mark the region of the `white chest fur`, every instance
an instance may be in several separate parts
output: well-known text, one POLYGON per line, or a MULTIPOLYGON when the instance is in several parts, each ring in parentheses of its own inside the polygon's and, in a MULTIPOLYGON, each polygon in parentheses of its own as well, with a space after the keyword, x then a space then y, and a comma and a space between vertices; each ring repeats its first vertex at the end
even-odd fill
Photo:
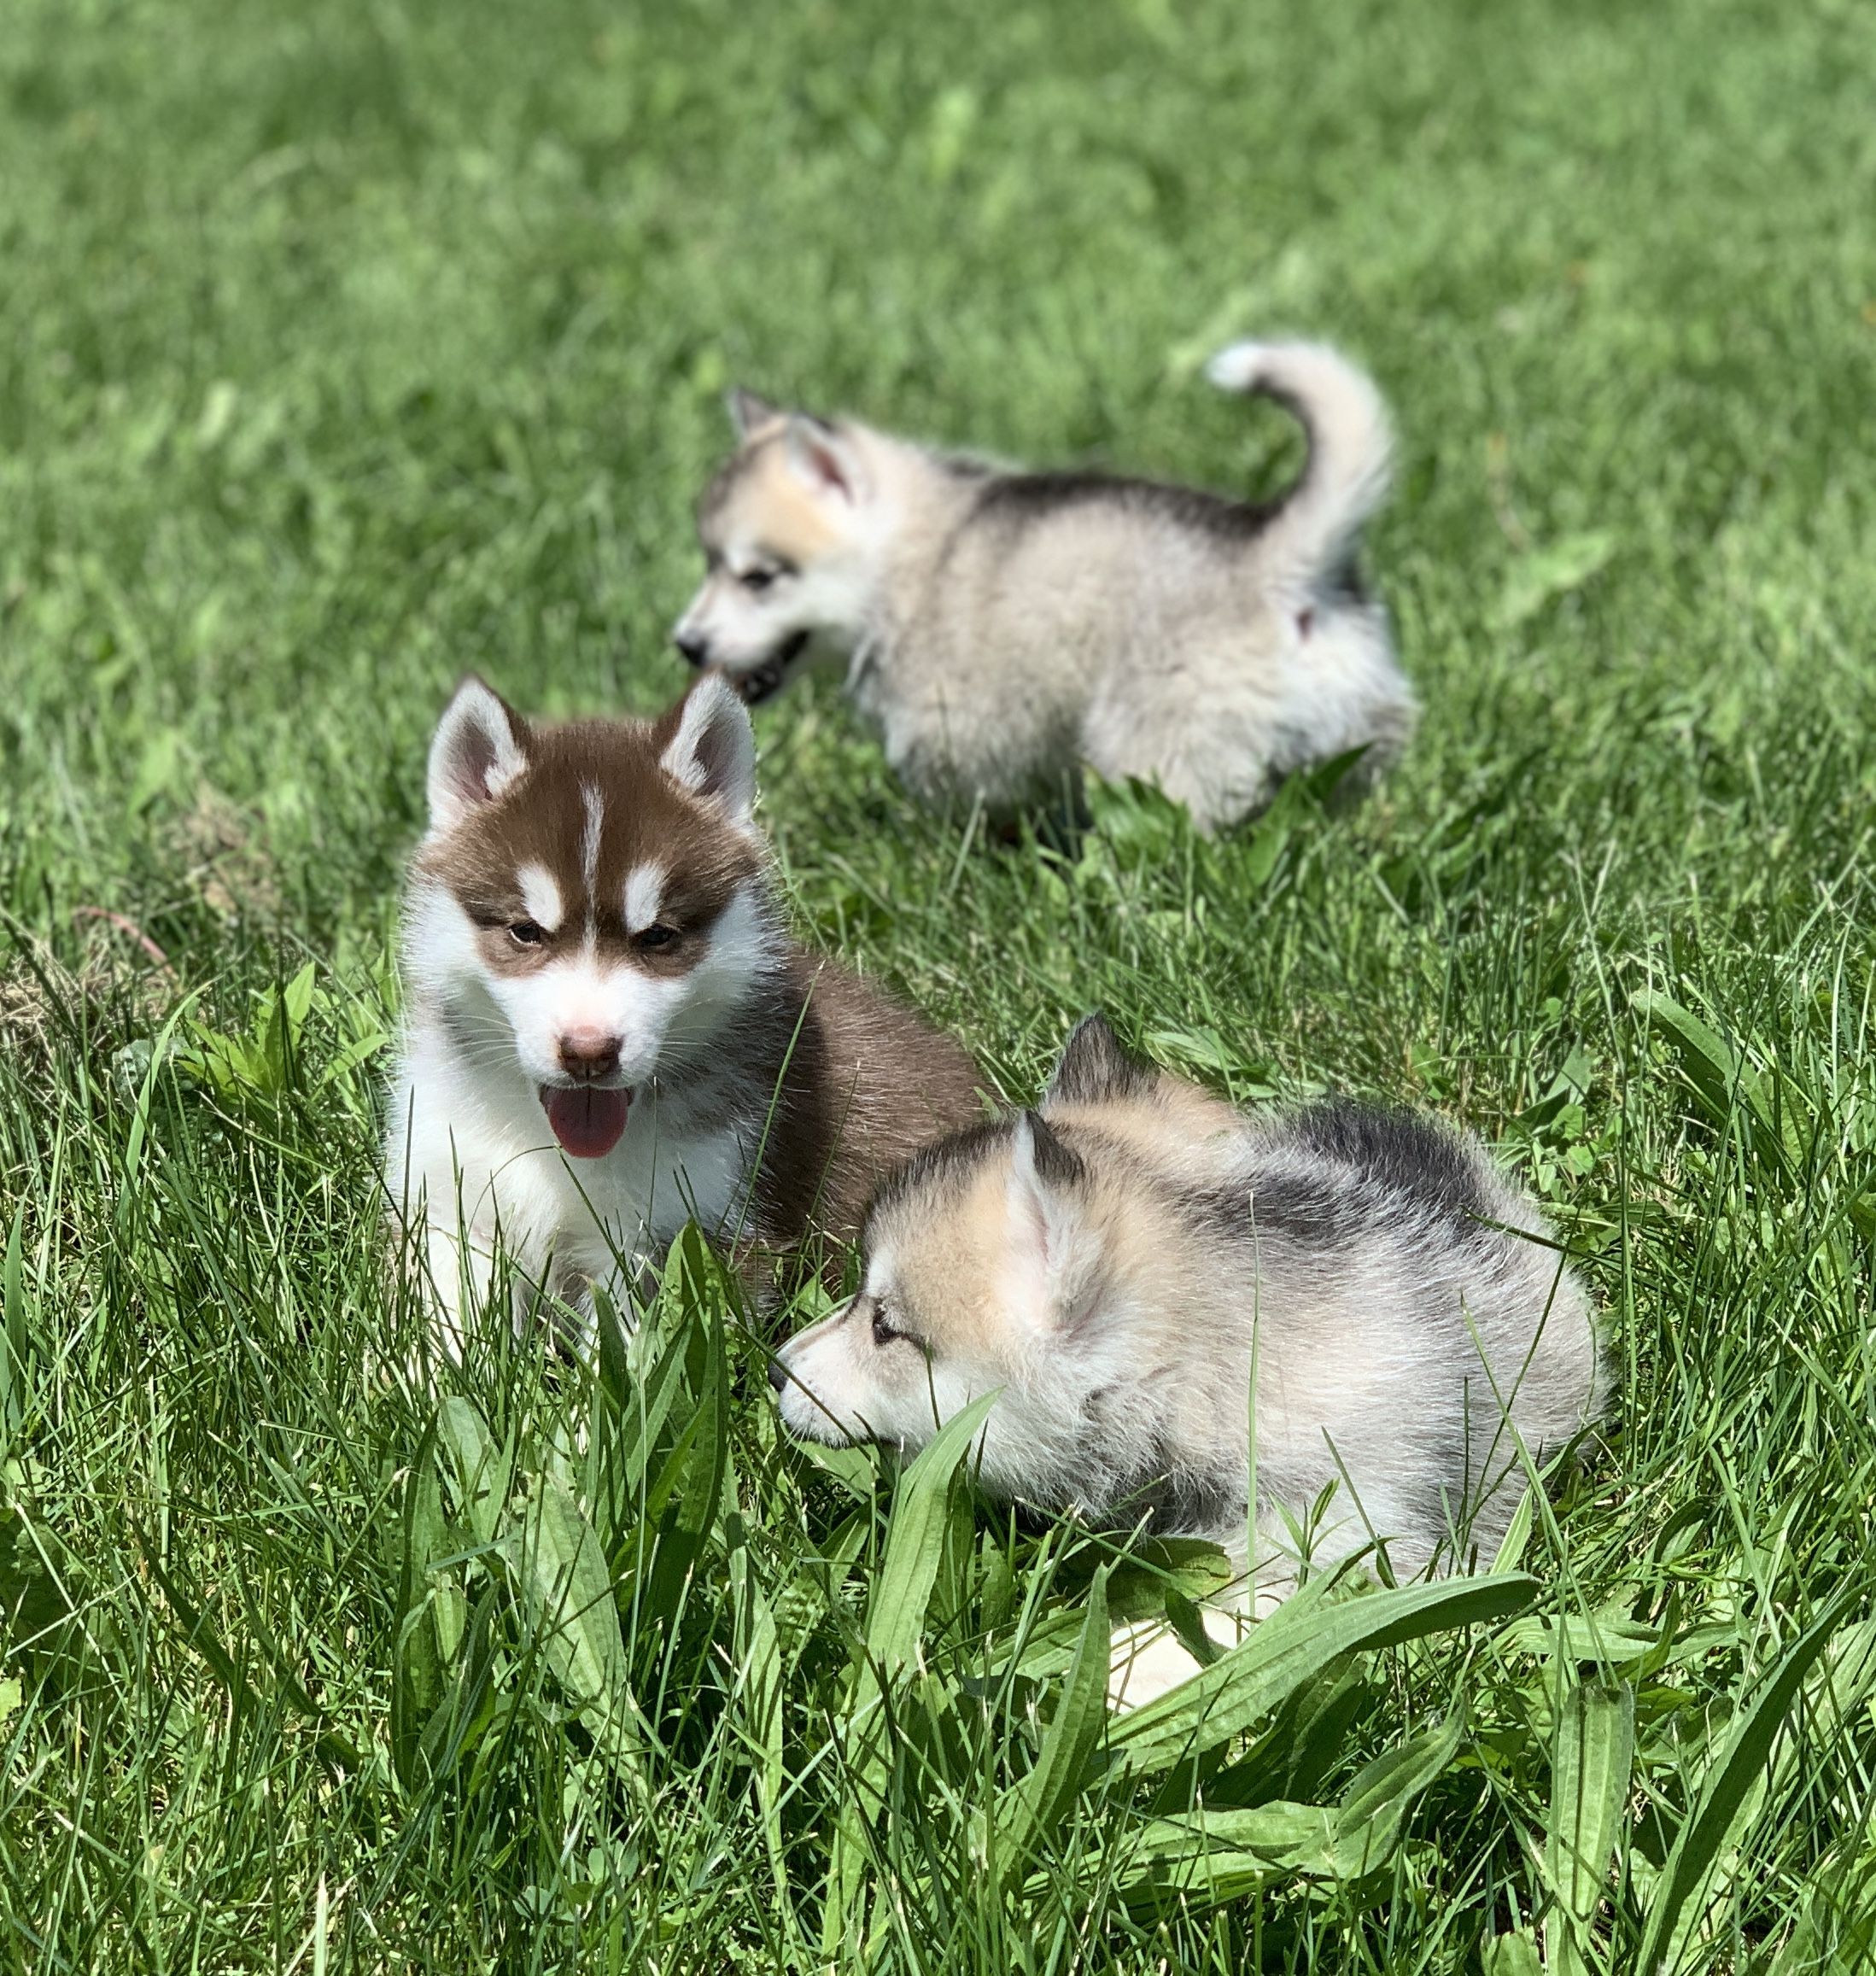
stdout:
POLYGON ((465 1283, 473 1295, 485 1289, 498 1252, 505 1254, 531 1283, 560 1286, 570 1277, 599 1283, 625 1279, 643 1261, 657 1260, 690 1219, 713 1233, 733 1232, 742 1213, 754 1147, 733 1125, 689 1131, 653 1090, 634 1100, 622 1138, 603 1159, 572 1160, 554 1140, 535 1091, 505 1065, 494 1072, 466 1061, 441 1024, 417 1016, 406 1034, 393 1093, 386 1165, 387 1184, 405 1225, 428 1232, 431 1273, 453 1336, 465 1283))

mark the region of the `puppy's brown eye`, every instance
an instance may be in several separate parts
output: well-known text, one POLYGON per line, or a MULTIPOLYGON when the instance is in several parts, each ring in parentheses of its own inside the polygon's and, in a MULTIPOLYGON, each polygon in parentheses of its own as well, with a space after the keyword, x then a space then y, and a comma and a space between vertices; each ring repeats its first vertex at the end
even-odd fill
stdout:
POLYGON ((538 947, 545 942, 546 936, 543 928, 530 920, 524 920, 509 924, 507 930, 511 939, 517 945, 526 948, 538 947))
POLYGON ((753 568, 740 574, 739 581, 744 588, 754 593, 760 593, 769 588, 775 579, 775 572, 762 568, 753 568))
POLYGON ((894 1341, 906 1337, 907 1334, 895 1328, 889 1321, 885 1305, 875 1302, 872 1319, 872 1333, 876 1347, 883 1348, 894 1341))
POLYGON ((655 950, 667 947, 680 938, 677 928, 663 923, 654 923, 634 937, 635 945, 641 950, 655 950))

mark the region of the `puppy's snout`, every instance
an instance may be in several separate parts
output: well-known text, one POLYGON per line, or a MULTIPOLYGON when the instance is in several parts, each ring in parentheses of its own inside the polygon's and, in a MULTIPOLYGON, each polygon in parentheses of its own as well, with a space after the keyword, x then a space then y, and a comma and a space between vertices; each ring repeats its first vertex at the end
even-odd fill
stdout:
POLYGON ((780 1359, 777 1357, 770 1359, 768 1372, 769 1382, 774 1392, 780 1394, 785 1392, 789 1383, 789 1376, 780 1359))
POLYGON ((681 625, 674 633, 674 641, 680 653, 689 664, 700 669, 706 664, 709 655, 709 640, 705 635, 681 625))
POLYGON ((612 1075, 620 1065, 621 1038, 595 1029, 579 1029, 566 1032, 558 1038, 558 1053, 562 1067, 569 1076, 582 1081, 595 1081, 612 1075))

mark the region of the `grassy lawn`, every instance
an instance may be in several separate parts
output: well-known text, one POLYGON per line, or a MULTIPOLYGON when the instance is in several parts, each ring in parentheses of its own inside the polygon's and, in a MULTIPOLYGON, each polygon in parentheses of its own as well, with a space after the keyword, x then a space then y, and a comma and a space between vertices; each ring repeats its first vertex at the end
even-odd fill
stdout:
POLYGON ((1876 1412, 1870 1283, 1876 1248, 1876 20, 1867 4, 1010 4, 615 7, 11 0, 0 45, 0 1967, 26 1970, 1852 1970, 1876 1950, 1876 1412), (1399 412, 1402 473, 1370 554, 1428 712, 1413 752, 1373 802, 1327 811, 1305 792, 1215 845, 1149 795, 1104 792, 1079 855, 1005 846, 909 805, 832 689, 762 710, 765 806, 804 932, 897 984, 961 1034, 1011 1096, 1032 1092, 1073 1015, 1100 1004, 1136 1044, 1248 1102, 1339 1085, 1433 1107, 1477 1126, 1547 1198, 1607 1310, 1621 1379, 1614 1429, 1485 1584, 1303 1603, 1193 1728, 1110 1731, 1098 1706, 1099 1611, 1201 1586, 1205 1560, 1005 1525, 945 1470, 809 1456, 778 1441, 763 1359, 702 1250, 687 1249, 632 1348, 586 1368, 494 1340, 466 1370, 412 1374, 421 1323, 384 1274, 373 1182, 398 869, 420 823, 423 746, 450 684, 473 666, 532 710, 657 706, 681 684, 666 631, 696 577, 689 504, 726 440, 730 381, 1001 453, 1268 489, 1298 458, 1283 418, 1208 393, 1195 363, 1234 333, 1327 336, 1370 363, 1399 412))

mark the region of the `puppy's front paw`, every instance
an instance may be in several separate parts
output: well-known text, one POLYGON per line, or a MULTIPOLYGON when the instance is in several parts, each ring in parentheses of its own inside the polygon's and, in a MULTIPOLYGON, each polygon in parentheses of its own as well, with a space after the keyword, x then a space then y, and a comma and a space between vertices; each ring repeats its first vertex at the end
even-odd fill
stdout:
POLYGON ((1164 1620, 1133 1622, 1115 1629, 1112 1643, 1107 1696, 1109 1708, 1117 1712, 1135 1709, 1180 1685, 1200 1670, 1199 1665, 1164 1620))

